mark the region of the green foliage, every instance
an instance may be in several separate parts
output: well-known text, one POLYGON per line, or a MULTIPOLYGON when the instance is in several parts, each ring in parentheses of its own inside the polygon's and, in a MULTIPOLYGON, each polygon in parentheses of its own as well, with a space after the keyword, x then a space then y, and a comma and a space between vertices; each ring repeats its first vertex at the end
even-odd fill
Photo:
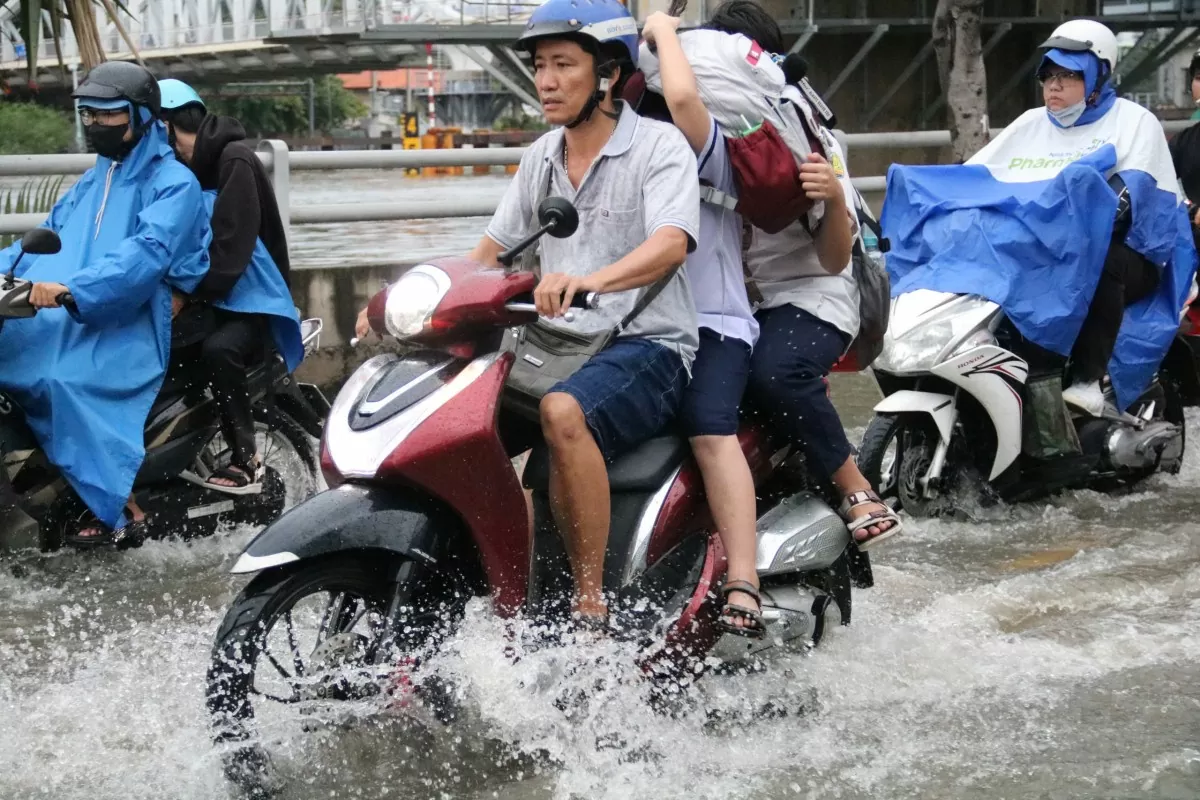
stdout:
MULTIPOLYGON (((232 116, 240 120, 251 137, 275 135, 302 135, 308 133, 308 87, 290 87, 294 94, 287 96, 253 97, 205 98, 211 112, 232 116)), ((345 89, 340 79, 329 74, 314 80, 314 111, 316 132, 330 132, 341 127, 347 121, 364 117, 370 110, 353 93, 345 89)))
POLYGON ((67 115, 55 109, 30 103, 0 101, 0 155, 62 153, 67 151, 73 135, 72 122, 67 115))
MULTIPOLYGON (((48 214, 58 199, 65 176, 48 176, 41 179, 27 181, 19 188, 0 188, 0 213, 5 215, 34 213, 39 214, 48 214)), ((12 235, 0 235, 0 248, 9 246, 19 237, 12 235)))

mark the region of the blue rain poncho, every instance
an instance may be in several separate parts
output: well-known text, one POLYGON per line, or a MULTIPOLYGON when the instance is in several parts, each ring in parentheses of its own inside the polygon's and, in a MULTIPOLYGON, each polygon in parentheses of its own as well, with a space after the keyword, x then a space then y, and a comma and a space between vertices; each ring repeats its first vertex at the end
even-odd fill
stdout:
MULTIPOLYGON (((1106 85, 1099 102, 1071 127, 1060 127, 1042 107, 1026 112, 963 166, 893 166, 888 173, 887 192, 881 223, 892 245, 887 260, 894 296, 919 289, 980 295, 1000 305, 1021 334, 1042 347, 1065 356, 1070 353, 1096 289, 1110 241, 1117 198, 1107 181, 1114 173, 1121 176, 1129 190, 1133 215, 1125 243, 1161 269, 1158 291, 1127 308, 1109 369, 1119 408, 1127 409, 1147 387, 1175 336, 1196 268, 1196 251, 1167 143, 1159 122, 1146 109, 1114 96, 1106 85)), ((1095 69, 1085 70, 1090 89, 1096 80, 1095 69)), ((1070 59, 1051 51, 1055 61, 1070 59)))
MULTIPOLYGON (((276 350, 283 356, 289 371, 294 371, 304 357, 299 317, 287 285, 264 243, 259 238, 256 242, 250 263, 224 299, 210 302, 215 307, 234 312, 267 315, 276 350)), ((218 192, 212 190, 204 192, 206 212, 211 215, 218 192)))
MULTIPOLYGON (((201 188, 187 167, 177 161, 162 125, 154 123, 122 163, 102 157, 56 204, 44 226, 56 231, 64 244, 58 255, 24 256, 17 269, 18 277, 37 282, 55 282, 67 285, 78 306, 77 319, 62 308, 41 310, 34 318, 8 321, 0 332, 0 385, 20 404, 40 445, 90 510, 109 528, 122 524, 124 507, 144 458, 143 426, 163 381, 169 358, 171 331, 171 286, 184 292, 193 291, 208 269, 207 247, 211 236, 201 188)), ((19 252, 19 244, 0 252, 0 267, 7 271, 19 252)))

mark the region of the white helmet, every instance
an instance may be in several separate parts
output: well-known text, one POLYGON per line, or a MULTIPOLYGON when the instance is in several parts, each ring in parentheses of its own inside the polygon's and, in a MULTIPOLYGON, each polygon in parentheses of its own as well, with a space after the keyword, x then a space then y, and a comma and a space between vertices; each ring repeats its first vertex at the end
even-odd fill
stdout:
POLYGON ((1118 48, 1116 36, 1108 27, 1096 21, 1087 19, 1077 19, 1063 23, 1055 29, 1049 39, 1042 43, 1041 48, 1050 49, 1057 49, 1074 52, 1092 52, 1103 62, 1108 62, 1110 76, 1115 68, 1118 58, 1118 48))

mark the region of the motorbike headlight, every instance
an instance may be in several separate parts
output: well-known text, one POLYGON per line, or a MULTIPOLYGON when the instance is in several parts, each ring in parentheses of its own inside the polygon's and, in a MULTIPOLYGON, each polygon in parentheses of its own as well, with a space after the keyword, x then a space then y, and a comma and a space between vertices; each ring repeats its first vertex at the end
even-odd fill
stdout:
POLYGON ((956 356, 981 346, 996 344, 996 336, 989 330, 986 329, 978 331, 964 339, 954 350, 951 356, 956 356))
POLYGON ((950 321, 923 325, 901 336, 895 337, 889 331, 885 336, 883 348, 876 360, 875 366, 886 372, 901 373, 927 370, 936 363, 936 359, 954 337, 954 327, 950 321))
POLYGON ((920 322, 896 334, 892 325, 885 335, 883 348, 874 366, 886 372, 899 373, 923 372, 931 369, 950 355, 982 345, 995 343, 994 337, 987 325, 990 319, 999 312, 999 307, 982 297, 960 296, 927 314, 920 322))
POLYGON ((390 290, 386 301, 384 318, 387 330, 399 339, 418 335, 426 329, 433 314, 451 286, 451 279, 442 269, 429 265, 419 265, 407 271, 390 290))

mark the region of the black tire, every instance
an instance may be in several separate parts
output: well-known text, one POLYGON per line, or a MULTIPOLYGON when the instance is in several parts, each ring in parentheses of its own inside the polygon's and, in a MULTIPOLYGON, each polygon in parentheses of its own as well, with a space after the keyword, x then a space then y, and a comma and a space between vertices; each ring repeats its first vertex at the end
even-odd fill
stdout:
POLYGON ((345 557, 315 560, 292 569, 277 569, 261 574, 251 581, 234 600, 217 632, 208 675, 207 697, 209 710, 218 731, 218 741, 237 739, 244 731, 234 730, 255 716, 250 700, 256 669, 267 637, 277 621, 303 598, 322 591, 344 591, 366 600, 373 610, 385 611, 391 596, 388 563, 376 557, 345 557))
MULTIPOLYGON (((942 516, 954 512, 954 505, 945 493, 930 500, 919 491, 916 478, 927 473, 939 435, 929 419, 915 414, 877 414, 867 428, 857 461, 860 470, 886 503, 897 511, 902 509, 914 517, 922 518, 942 516), (896 446, 895 456, 887 475, 882 474, 886 452, 894 442, 896 446)), ((943 469, 942 480, 949 486, 956 486, 959 478, 970 478, 974 471, 954 460, 954 448, 943 469)))
POLYGON ((893 414, 875 414, 865 432, 857 455, 856 462, 863 476, 887 503, 897 510, 901 507, 897 479, 900 451, 898 446, 897 456, 886 479, 888 485, 884 486, 885 478, 883 471, 886 454, 893 441, 897 440, 903 429, 902 416, 893 414))
POLYGON ((1183 458, 1186 453, 1187 441, 1185 404, 1181 382, 1169 373, 1162 382, 1165 400, 1164 405, 1164 419, 1180 426, 1181 436, 1181 451, 1179 461, 1165 470, 1169 474, 1178 474, 1183 465, 1183 458))
POLYGON ((267 639, 274 625, 303 598, 323 591, 344 592, 363 598, 372 612, 386 613, 393 589, 389 576, 395 572, 395 564, 374 554, 317 560, 290 568, 277 569, 259 575, 248 584, 232 603, 218 630, 206 679, 206 699, 216 742, 235 744, 225 757, 226 774, 230 780, 246 789, 260 787, 269 781, 269 758, 257 745, 235 746, 253 739, 255 680, 259 667, 274 654, 264 652, 267 639))
POLYGON ((293 446, 304 460, 314 475, 319 471, 319 457, 312 445, 310 436, 300 423, 287 413, 279 409, 270 409, 260 406, 254 409, 254 416, 256 420, 267 424, 269 428, 279 430, 293 446))
MULTIPOLYGON (((455 629, 472 591, 452 588, 465 586, 453 570, 427 568, 397 555, 369 551, 336 555, 272 570, 255 577, 235 598, 217 632, 206 678, 206 699, 216 743, 232 745, 224 757, 228 779, 251 789, 269 780, 269 760, 265 751, 254 742, 255 702, 274 702, 272 698, 254 689, 259 667, 283 674, 279 661, 265 647, 276 623, 287 616, 292 656, 305 662, 305 670, 293 669, 306 680, 302 693, 298 682, 292 685, 293 696, 283 702, 359 700, 384 695, 387 689, 377 676, 383 665, 402 659, 416 665, 455 629), (318 593, 345 594, 336 614, 330 614, 331 603, 322 619, 331 623, 324 641, 318 636, 312 651, 304 657, 293 629, 289 612, 304 598, 318 593), (403 619, 390 623, 386 616, 396 600, 404 611, 403 619), (364 636, 357 623, 365 621, 368 635, 364 636), (322 661, 332 661, 331 669, 325 671, 322 661)), ((446 724, 454 719, 455 709, 443 687, 428 681, 412 687, 414 695, 446 724)))

